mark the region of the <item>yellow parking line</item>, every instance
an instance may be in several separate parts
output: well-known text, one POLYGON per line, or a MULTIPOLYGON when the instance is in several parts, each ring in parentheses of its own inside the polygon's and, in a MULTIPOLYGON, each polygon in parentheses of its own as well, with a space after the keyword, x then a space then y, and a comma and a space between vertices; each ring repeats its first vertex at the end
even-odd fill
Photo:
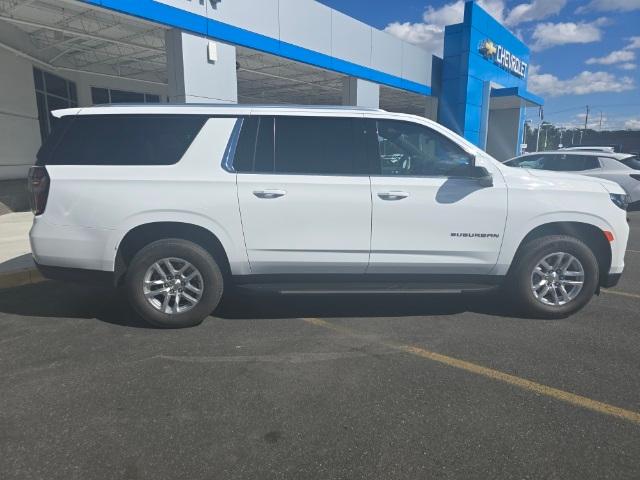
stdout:
POLYGON ((613 294, 627 297, 640 299, 640 294, 637 294, 619 291, 614 290, 602 289, 601 291, 608 294, 613 294))
MULTIPOLYGON (((562 401, 580 407, 635 423, 640 425, 640 413, 618 407, 532 381, 476 364, 414 346, 382 341, 381 345, 442 364, 515 386, 519 388, 562 401)), ((349 328, 340 326, 317 318, 305 318, 304 321, 313 325, 329 329, 341 333, 353 336, 363 335, 349 328)))

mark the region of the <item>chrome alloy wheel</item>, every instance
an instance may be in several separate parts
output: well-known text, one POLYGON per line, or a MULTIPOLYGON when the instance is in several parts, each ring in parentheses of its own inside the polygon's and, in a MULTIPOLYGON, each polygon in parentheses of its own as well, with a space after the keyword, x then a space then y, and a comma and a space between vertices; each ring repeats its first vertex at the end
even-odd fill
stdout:
POLYGON ((558 252, 547 255, 537 263, 531 275, 531 288, 536 299, 545 305, 558 306, 566 305, 577 297, 583 287, 585 278, 584 268, 579 260, 571 254, 564 252, 558 252))
POLYGON ((202 297, 204 286, 202 274, 191 263, 179 258, 172 257, 159 260, 148 268, 143 278, 143 291, 146 299, 154 308, 166 314, 173 314, 182 313, 190 310, 198 304, 202 297))

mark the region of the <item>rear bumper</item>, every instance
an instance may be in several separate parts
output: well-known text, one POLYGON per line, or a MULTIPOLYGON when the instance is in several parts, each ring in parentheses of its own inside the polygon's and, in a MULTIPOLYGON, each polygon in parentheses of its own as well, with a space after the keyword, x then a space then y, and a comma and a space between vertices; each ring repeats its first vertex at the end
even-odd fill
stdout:
POLYGON ((77 268, 47 266, 35 262, 36 266, 44 278, 61 281, 94 285, 105 286, 115 286, 115 278, 113 272, 102 271, 98 270, 89 270, 77 268))

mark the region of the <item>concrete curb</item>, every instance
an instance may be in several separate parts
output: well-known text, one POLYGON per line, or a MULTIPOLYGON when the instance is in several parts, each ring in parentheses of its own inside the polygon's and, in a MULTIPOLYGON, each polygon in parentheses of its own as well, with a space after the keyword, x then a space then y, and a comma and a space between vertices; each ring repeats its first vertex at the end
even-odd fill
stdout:
POLYGON ((39 283, 46 280, 36 268, 27 268, 18 270, 6 272, 0 272, 0 289, 4 289, 39 283))

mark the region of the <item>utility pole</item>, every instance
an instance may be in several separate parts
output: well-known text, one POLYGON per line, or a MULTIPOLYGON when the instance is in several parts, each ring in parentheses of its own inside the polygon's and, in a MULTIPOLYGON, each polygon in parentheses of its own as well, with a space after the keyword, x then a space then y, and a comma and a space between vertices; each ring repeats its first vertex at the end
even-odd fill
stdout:
POLYGON ((602 130, 602 124, 603 114, 601 110, 600 112, 599 129, 601 132, 602 130))
POLYGON ((588 125, 588 121, 590 110, 590 108, 588 104, 586 107, 585 123, 584 126, 584 130, 586 131, 588 125))
POLYGON ((540 151, 539 150, 540 130, 542 126, 544 116, 543 107, 539 107, 539 117, 540 119, 538 127, 536 143, 536 152, 540 151))
POLYGON ((580 141, 580 145, 582 145, 582 140, 584 133, 586 133, 587 128, 588 124, 588 120, 590 111, 590 109, 589 105, 586 105, 586 111, 584 128, 582 132, 581 131, 580 141))
POLYGON ((547 143, 549 127, 548 125, 546 130, 545 128, 544 150, 546 151, 548 143, 547 143))

